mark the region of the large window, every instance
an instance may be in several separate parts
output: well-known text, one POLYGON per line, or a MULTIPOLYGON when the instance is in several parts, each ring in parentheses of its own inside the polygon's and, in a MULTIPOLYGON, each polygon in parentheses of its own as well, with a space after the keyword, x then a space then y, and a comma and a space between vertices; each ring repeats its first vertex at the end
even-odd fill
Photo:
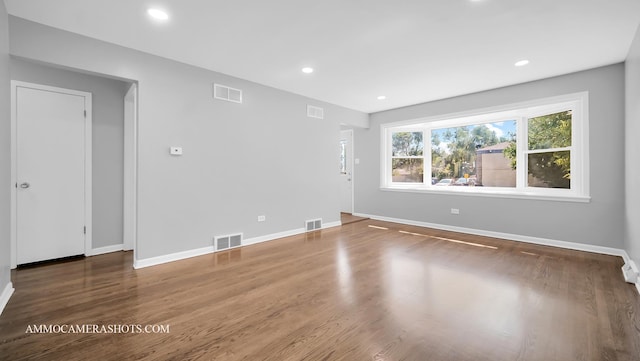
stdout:
POLYGON ((588 200, 588 134, 587 93, 580 93, 563 96, 464 114, 382 125, 383 163, 381 167, 381 185, 383 189, 467 193, 471 194, 563 198, 572 198, 576 200, 588 200))

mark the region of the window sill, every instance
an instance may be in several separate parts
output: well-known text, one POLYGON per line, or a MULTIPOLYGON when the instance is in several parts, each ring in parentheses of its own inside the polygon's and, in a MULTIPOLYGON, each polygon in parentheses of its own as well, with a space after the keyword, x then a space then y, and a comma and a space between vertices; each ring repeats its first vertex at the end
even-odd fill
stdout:
POLYGON ((454 187, 456 186, 437 188, 416 187, 404 186, 394 186, 390 187, 380 187, 381 191, 419 193, 430 194, 465 196, 483 197, 500 198, 537 200, 583 203, 589 203, 592 197, 572 194, 567 194, 564 192, 556 192, 552 191, 543 193, 537 192, 529 192, 525 190, 495 189, 490 189, 478 187, 454 187))

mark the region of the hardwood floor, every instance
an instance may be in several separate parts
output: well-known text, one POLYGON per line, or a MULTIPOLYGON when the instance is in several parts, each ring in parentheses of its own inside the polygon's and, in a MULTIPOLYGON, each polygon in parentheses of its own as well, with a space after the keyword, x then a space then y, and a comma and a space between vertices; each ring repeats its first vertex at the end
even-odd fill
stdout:
POLYGON ((344 225, 361 221, 369 219, 370 218, 364 217, 356 216, 350 213, 341 212, 341 224, 344 225))
POLYGON ((119 252, 76 261, 13 271, 15 292, 0 318, 0 360, 279 360, 455 360, 640 360, 640 298, 633 286, 622 281, 620 258, 369 220, 338 227, 134 271, 130 252, 119 252), (31 325, 169 325, 169 333, 83 334, 42 334, 26 332, 31 325))

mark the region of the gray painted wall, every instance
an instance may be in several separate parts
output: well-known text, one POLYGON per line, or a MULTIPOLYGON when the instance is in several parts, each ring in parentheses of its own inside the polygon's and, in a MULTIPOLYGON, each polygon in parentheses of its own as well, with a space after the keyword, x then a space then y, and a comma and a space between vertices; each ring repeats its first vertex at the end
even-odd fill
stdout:
POLYGON ((139 81, 138 251, 136 257, 141 259, 211 246, 213 236, 241 232, 249 238, 302 228, 306 219, 323 218, 325 223, 339 221, 338 147, 340 123, 360 125, 367 122, 367 114, 324 103, 222 74, 187 65, 16 18, 10 16, 10 50, 13 55, 59 65, 139 81), (237 104, 212 99, 212 86, 214 82, 243 90, 244 104, 237 104), (306 118, 306 104, 325 107, 325 120, 306 118), (169 156, 169 146, 182 146, 185 154, 180 157, 169 156), (257 223, 257 215, 266 215, 266 222, 257 223))
POLYGON ((355 170, 355 212, 360 213, 496 232, 618 248, 623 248, 624 174, 624 66, 620 64, 479 93, 372 114, 369 130, 355 129, 356 156, 360 161, 355 170), (591 203, 581 203, 465 196, 390 192, 380 190, 380 124, 391 122, 452 113, 560 95, 589 90, 591 193, 591 203), (460 208, 460 215, 450 215, 450 208, 460 208))
POLYGON ((9 58, 8 17, 4 3, 0 1, 0 117, 0 295, 10 281, 10 168, 10 133, 11 128, 10 115, 9 58))
POLYGON ((92 119, 93 123, 92 148, 93 165, 92 172, 93 181, 92 200, 93 231, 92 233, 93 249, 123 243, 123 178, 124 96, 130 85, 125 82, 71 71, 35 63, 16 58, 12 58, 10 63, 11 79, 83 91, 92 93, 93 109, 92 119))
POLYGON ((626 198, 625 211, 625 247, 628 253, 635 263, 640 267, 640 221, 640 177, 640 167, 638 167, 638 157, 640 153, 640 113, 640 27, 633 42, 625 64, 626 107, 625 150, 625 181, 626 198))

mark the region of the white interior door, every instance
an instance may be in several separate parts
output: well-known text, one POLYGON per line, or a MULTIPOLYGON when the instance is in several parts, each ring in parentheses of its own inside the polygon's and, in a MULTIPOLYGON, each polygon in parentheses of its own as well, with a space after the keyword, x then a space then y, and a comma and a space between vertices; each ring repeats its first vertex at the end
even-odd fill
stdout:
POLYGON ((353 213, 353 168, 352 170, 353 162, 353 130, 345 130, 340 132, 340 172, 341 212, 348 213, 353 213))
POLYGON ((86 202, 86 163, 87 147, 85 140, 88 122, 86 117, 89 99, 80 92, 67 93, 64 89, 36 86, 32 87, 24 83, 14 85, 15 169, 15 231, 16 263, 21 264, 81 254, 85 254, 85 237, 87 221, 86 202))

